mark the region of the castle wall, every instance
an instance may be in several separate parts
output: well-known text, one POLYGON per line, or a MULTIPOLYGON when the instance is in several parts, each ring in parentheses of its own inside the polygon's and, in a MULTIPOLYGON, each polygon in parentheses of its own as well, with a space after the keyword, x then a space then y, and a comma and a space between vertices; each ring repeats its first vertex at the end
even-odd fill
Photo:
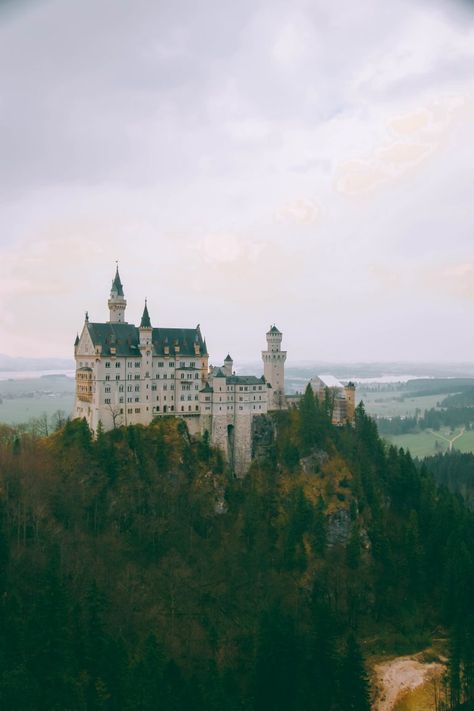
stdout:
POLYGON ((251 462, 252 443, 251 428, 253 417, 251 414, 243 414, 235 418, 234 433, 234 443, 233 462, 235 474, 240 478, 245 475, 251 462))

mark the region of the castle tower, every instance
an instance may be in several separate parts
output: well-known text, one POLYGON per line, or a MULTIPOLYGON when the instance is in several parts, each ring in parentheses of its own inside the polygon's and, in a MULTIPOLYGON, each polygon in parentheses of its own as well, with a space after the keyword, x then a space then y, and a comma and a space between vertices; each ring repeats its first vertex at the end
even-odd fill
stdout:
POLYGON ((223 370, 227 377, 228 376, 232 376, 233 372, 233 360, 230 355, 229 353, 224 361, 224 365, 223 370))
POLYGON ((125 323, 125 311, 127 303, 124 297, 123 287, 119 275, 118 267, 117 265, 116 273, 113 281, 109 301, 108 299, 109 315, 109 323, 125 323))
POLYGON ((268 409, 281 409, 285 407, 284 390, 284 366, 288 352, 281 350, 282 334, 274 324, 266 334, 267 346, 267 350, 261 352, 264 365, 264 376, 267 383, 271 385, 271 391, 269 391, 269 398, 268 409))
POLYGON ((346 416, 347 422, 353 424, 355 420, 355 406, 356 388, 354 383, 350 382, 344 387, 346 399, 346 416))
POLYGON ((147 301, 145 298, 145 303, 140 325, 139 330, 139 342, 140 348, 144 346, 150 346, 152 341, 152 329, 151 322, 147 306, 147 301))

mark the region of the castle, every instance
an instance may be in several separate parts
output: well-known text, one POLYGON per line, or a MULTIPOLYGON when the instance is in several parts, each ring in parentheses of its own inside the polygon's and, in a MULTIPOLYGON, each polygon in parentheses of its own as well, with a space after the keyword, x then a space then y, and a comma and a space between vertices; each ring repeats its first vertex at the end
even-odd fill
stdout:
POLYGON ((212 444, 220 448, 239 476, 246 472, 252 457, 252 435, 255 418, 271 411, 285 408, 284 375, 286 352, 281 350, 282 334, 274 325, 266 334, 267 348, 262 353, 264 376, 235 375, 232 358, 228 355, 221 367, 209 367, 209 353, 199 325, 194 328, 153 328, 146 301, 139 327, 126 322, 125 317, 127 303, 117 266, 108 302, 109 320, 104 323, 90 322, 87 312, 81 335, 77 336, 74 347, 76 366, 76 396, 73 417, 84 418, 95 432, 100 424, 106 429, 131 424, 149 424, 155 417, 174 415, 184 419, 191 434, 208 434, 212 444))

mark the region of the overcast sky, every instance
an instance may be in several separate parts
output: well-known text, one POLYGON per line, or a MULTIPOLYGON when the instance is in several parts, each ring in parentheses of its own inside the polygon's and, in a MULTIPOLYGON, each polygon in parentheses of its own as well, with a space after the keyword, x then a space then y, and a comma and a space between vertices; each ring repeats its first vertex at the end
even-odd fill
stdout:
POLYGON ((0 0, 0 353, 68 357, 87 308, 91 320, 104 321, 115 263, 118 259, 131 322, 138 322, 146 296, 153 325, 190 327, 200 323, 214 363, 230 352, 236 361, 257 360, 271 322, 282 330, 289 360, 474 360, 474 6, 466 1, 382 0, 188 0, 0 0))

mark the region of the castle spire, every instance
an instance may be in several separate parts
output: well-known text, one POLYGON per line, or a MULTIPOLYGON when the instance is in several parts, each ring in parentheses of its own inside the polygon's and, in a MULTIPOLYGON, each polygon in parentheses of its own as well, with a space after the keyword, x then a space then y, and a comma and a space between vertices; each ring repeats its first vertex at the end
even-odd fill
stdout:
POLYGON ((120 278, 118 266, 118 261, 117 263, 115 276, 112 282, 111 294, 111 298, 118 297, 124 297, 123 287, 120 278))
POLYGON ((124 293, 122 283, 120 277, 117 262, 116 272, 112 284, 109 301, 108 302, 110 316, 108 320, 112 323, 123 323, 125 320, 125 311, 127 303, 124 297, 124 293))
POLYGON ((140 328, 151 328, 151 322, 147 306, 147 299, 145 299, 145 303, 143 312, 140 325, 140 328))

